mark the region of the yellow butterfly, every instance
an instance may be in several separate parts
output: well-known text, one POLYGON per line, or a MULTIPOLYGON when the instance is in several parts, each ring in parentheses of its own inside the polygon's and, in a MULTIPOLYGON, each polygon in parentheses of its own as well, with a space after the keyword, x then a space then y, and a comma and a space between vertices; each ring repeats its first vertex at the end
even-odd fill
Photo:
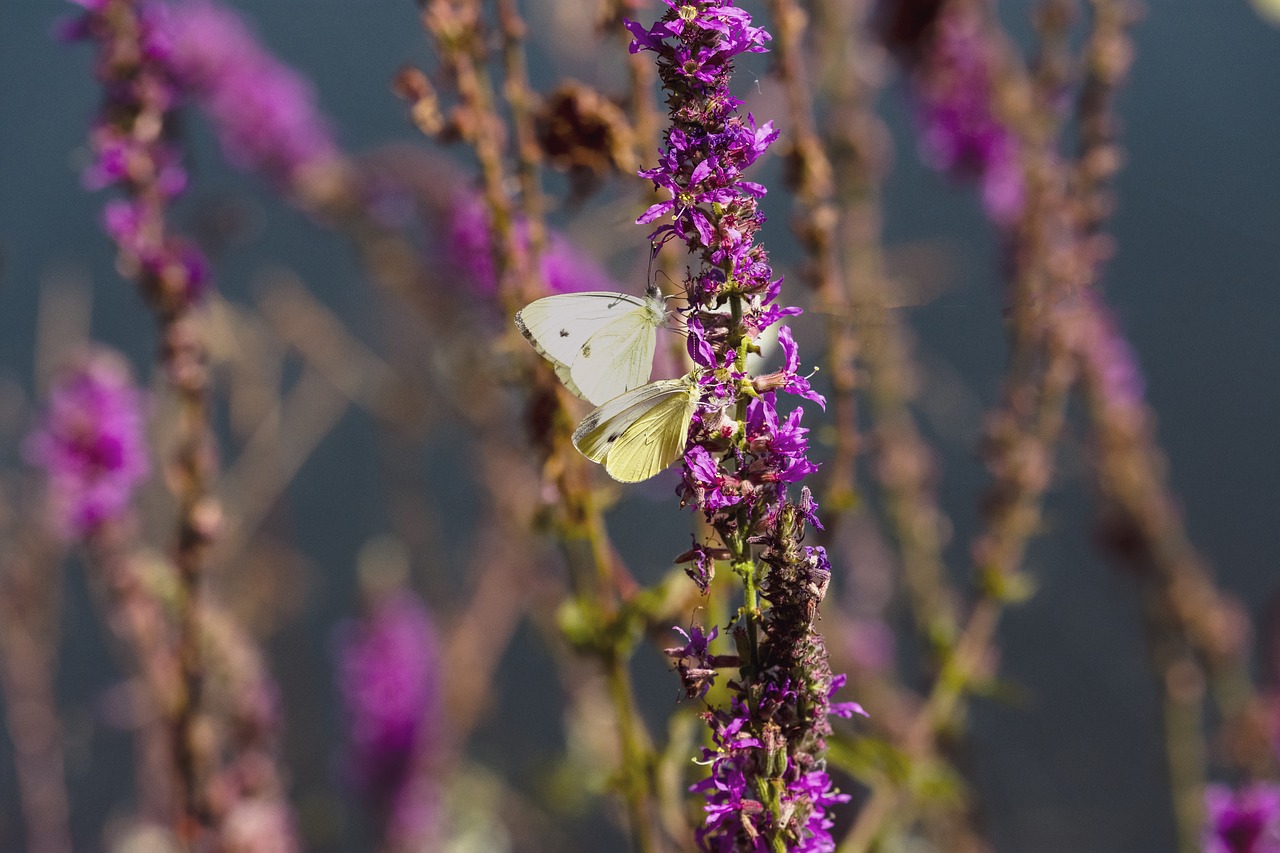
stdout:
POLYGON ((651 286, 643 297, 611 292, 587 292, 555 295, 536 300, 516 314, 515 323, 535 349, 552 363, 559 378, 572 393, 598 406, 646 383, 650 377, 656 343, 656 330, 664 321, 666 314, 665 304, 656 286, 651 286))
POLYGON ((701 396, 695 372, 680 378, 655 381, 630 390, 608 401, 593 411, 579 424, 572 436, 573 444, 584 456, 603 465, 610 476, 621 482, 637 482, 649 479, 664 469, 683 453, 692 416, 701 396))

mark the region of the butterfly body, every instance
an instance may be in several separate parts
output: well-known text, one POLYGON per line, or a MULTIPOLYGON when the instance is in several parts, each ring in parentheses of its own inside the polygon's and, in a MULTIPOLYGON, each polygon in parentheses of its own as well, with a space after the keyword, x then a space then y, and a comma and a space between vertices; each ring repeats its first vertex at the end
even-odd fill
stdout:
POLYGON ((649 381, 656 344, 656 331, 666 318, 665 304, 656 288, 651 287, 643 298, 617 292, 589 292, 554 295, 537 300, 518 312, 515 319, 518 328, 535 349, 552 363, 559 378, 572 393, 598 406, 649 381))

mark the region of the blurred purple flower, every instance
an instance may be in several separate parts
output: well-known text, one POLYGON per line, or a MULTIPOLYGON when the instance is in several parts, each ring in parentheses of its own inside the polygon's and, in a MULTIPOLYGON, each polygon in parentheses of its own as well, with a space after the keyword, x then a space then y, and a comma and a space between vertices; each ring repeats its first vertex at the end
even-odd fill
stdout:
POLYGON ((1204 835, 1204 853, 1280 853, 1280 785, 1260 782, 1239 790, 1233 790, 1228 786, 1212 784, 1205 788, 1206 824, 1204 835))
POLYGON ((983 204, 988 216, 998 225, 1007 226, 1019 215, 1025 199, 1019 145, 1015 136, 992 111, 994 77, 993 54, 983 32, 981 18, 965 8, 946 8, 932 26, 930 36, 911 68, 911 90, 915 101, 922 157, 929 166, 959 178, 976 178, 980 183, 983 204))
POLYGON ((349 770, 353 784, 385 815, 387 841, 397 850, 403 840, 429 838, 437 824, 438 794, 425 772, 434 744, 433 722, 438 718, 438 650, 430 616, 421 601, 409 591, 399 591, 376 602, 364 619, 344 627, 340 637, 339 660, 339 684, 350 723, 349 770))
POLYGON ((235 166, 260 173, 279 188, 295 189, 311 172, 336 162, 339 156, 329 124, 317 106, 311 83, 264 48, 238 13, 228 7, 204 0, 171 5, 165 24, 174 76, 207 114, 217 130, 225 156, 235 166))
MULTIPOLYGON (((455 197, 447 218, 444 251, 448 260, 480 296, 493 296, 498 291, 493 256, 492 232, 488 212, 481 198, 473 194, 463 193, 455 197)), ((584 252, 561 233, 550 229, 539 262, 540 272, 551 293, 564 293, 588 291, 616 291, 624 289, 584 252)), ((527 227, 522 220, 515 223, 515 243, 519 252, 528 252, 527 227)))
POLYGON ((125 514, 136 485, 148 475, 149 467, 144 434, 143 395, 133 384, 127 363, 116 352, 97 348, 84 354, 56 377, 50 390, 47 407, 37 428, 28 438, 24 452, 29 462, 44 469, 48 477, 48 496, 52 525, 60 534, 73 539, 90 535, 101 525, 125 514))
POLYGON ((103 213, 103 226, 118 246, 121 271, 138 282, 144 296, 164 313, 184 310, 202 294, 208 278, 204 259, 193 244, 171 232, 166 222, 168 204, 185 188, 187 180, 180 149, 173 141, 172 125, 183 90, 172 74, 167 7, 159 3, 112 0, 73 0, 84 10, 57 29, 63 40, 88 40, 97 46, 95 76, 103 88, 104 100, 89 139, 94 159, 81 177, 86 189, 94 191, 112 187, 122 190, 126 198, 110 201, 103 213))

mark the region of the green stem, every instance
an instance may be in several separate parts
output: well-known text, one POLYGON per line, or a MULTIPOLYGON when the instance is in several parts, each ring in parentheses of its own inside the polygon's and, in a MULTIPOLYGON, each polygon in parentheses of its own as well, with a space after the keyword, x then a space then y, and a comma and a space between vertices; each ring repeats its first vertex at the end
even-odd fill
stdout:
POLYGON ((584 611, 588 612, 600 638, 596 651, 606 675, 609 695, 616 718, 621 756, 618 779, 625 804, 636 853, 650 853, 657 850, 652 832, 653 814, 651 772, 654 762, 650 739, 641 719, 635 713, 635 699, 628 666, 631 651, 626 641, 604 627, 618 619, 618 607, 610 592, 614 585, 612 555, 602 515, 588 489, 581 497, 584 533, 589 543, 594 584, 581 584, 575 593, 584 611))
MULTIPOLYGON (((744 589, 743 617, 745 623, 750 656, 750 670, 754 673, 760 670, 760 660, 757 630, 757 616, 759 609, 756 566, 746 553, 745 541, 739 541, 734 558, 732 570, 742 578, 744 589)), ((741 538, 745 540, 745 535, 741 538)))
POLYGON ((1204 678, 1198 664, 1188 655, 1178 657, 1166 664, 1162 678, 1164 735, 1176 825, 1178 853, 1196 853, 1199 849, 1204 818, 1203 793, 1207 760, 1204 737, 1203 701, 1204 678))
POLYGON ((635 713, 635 699, 626 663, 627 655, 610 654, 604 660, 609 692, 617 717, 622 756, 619 781, 627 808, 632 838, 636 853, 649 853, 656 850, 652 829, 653 810, 650 801, 648 781, 652 761, 648 745, 640 734, 635 713))

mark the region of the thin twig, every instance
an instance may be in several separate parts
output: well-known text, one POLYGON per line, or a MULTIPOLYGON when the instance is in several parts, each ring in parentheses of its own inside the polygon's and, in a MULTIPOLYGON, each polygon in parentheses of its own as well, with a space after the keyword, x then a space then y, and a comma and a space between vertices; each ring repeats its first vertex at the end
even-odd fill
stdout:
POLYGON ((14 518, 15 504, 5 496, 0 507, 6 543, 0 554, 0 685, 3 689, 6 727, 14 750, 14 766, 26 835, 26 849, 32 853, 69 853, 72 849, 69 805, 64 770, 63 730, 54 693, 62 590, 61 553, 42 532, 39 520, 14 518))
MULTIPOLYGON (((605 626, 618 614, 614 591, 618 573, 585 462, 569 448, 565 393, 543 365, 537 365, 533 406, 550 406, 550 434, 539 438, 550 448, 563 515, 557 527, 569 560, 575 595, 601 625, 596 651, 609 681, 622 752, 619 786, 628 810, 628 824, 638 852, 655 851, 651 768, 653 761, 650 739, 636 711, 628 664, 631 648, 622 650, 605 626), (585 544, 590 566, 580 565, 582 549, 578 543, 585 544)), ((424 10, 424 24, 435 37, 458 92, 466 120, 464 137, 472 144, 479 159, 492 230, 500 299, 509 316, 546 287, 534 274, 538 268, 529 251, 521 251, 512 206, 506 194, 507 178, 503 148, 505 136, 490 93, 494 90, 482 66, 480 4, 434 0, 424 10)), ((521 51, 513 46, 513 7, 504 7, 507 41, 508 78, 508 93, 523 107, 527 92, 521 51)), ((518 151, 518 168, 532 181, 533 160, 528 152, 518 151)))

